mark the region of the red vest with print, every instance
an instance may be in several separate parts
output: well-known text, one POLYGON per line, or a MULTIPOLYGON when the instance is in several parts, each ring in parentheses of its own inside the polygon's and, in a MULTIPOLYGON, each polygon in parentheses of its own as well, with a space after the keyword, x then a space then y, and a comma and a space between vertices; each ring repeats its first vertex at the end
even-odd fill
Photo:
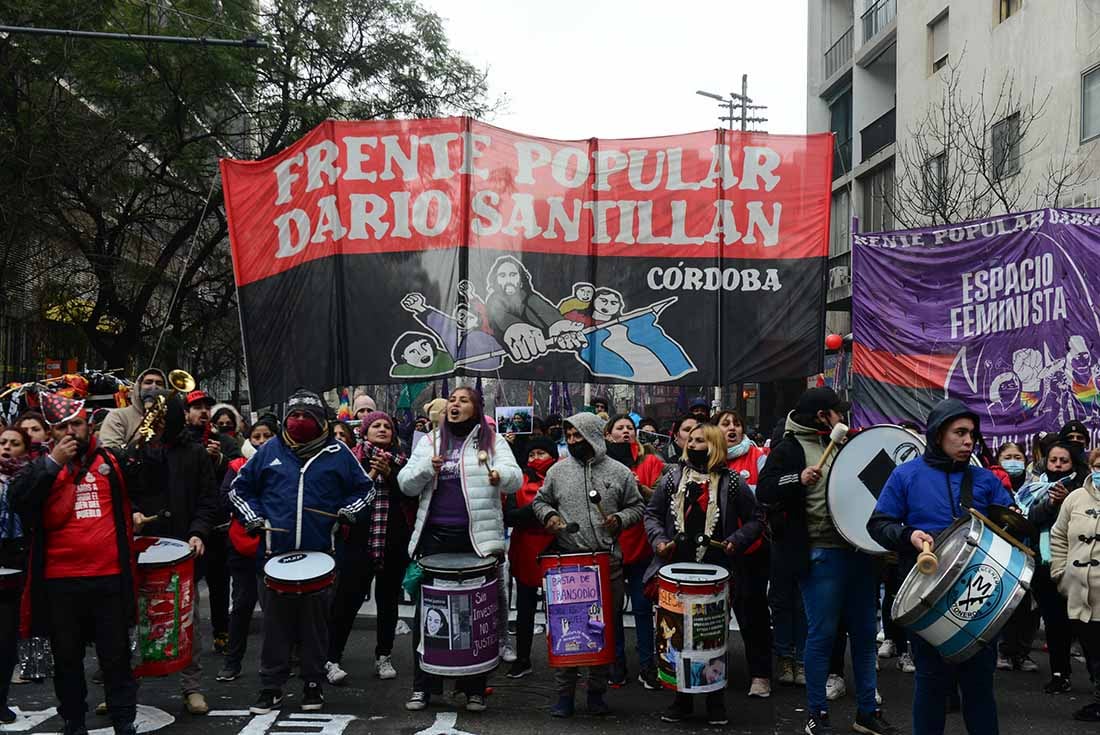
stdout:
MULTIPOLYGON (((44 516, 44 525, 47 535, 46 542, 45 577, 49 579, 116 575, 121 573, 119 561, 114 509, 111 495, 110 474, 116 469, 100 455, 96 455, 90 466, 77 477, 77 465, 70 463, 59 471, 47 499, 44 516)), ((126 507, 124 517, 129 518, 130 510, 126 507)), ((95 452, 94 442, 88 452, 95 452)))

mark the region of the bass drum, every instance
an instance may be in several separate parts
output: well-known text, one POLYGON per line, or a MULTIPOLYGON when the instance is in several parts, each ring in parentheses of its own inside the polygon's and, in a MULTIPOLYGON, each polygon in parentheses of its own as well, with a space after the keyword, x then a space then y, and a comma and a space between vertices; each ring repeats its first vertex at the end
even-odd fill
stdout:
POLYGON ((872 539, 866 528, 882 490, 891 473, 898 465, 922 456, 926 445, 924 438, 896 425, 876 425, 858 432, 844 444, 834 459, 827 480, 827 499, 830 515, 836 528, 843 538, 858 549, 871 554, 884 554, 888 551, 872 539))

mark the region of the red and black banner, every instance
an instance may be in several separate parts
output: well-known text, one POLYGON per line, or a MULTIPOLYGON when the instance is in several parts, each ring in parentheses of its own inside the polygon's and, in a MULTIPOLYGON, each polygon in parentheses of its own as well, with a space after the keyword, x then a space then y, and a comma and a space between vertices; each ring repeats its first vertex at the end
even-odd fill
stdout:
POLYGON ((264 161, 221 161, 252 399, 256 406, 281 400, 295 388, 410 381, 459 373, 521 379, 702 385, 799 377, 821 371, 832 135, 788 136, 719 131, 647 139, 564 141, 527 137, 464 118, 407 121, 325 122, 288 149, 264 161))

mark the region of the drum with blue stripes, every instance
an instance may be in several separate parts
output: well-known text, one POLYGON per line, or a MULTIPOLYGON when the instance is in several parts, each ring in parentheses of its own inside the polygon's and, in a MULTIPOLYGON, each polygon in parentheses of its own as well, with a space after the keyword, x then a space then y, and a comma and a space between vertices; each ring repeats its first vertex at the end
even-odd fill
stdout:
POLYGON ((939 562, 938 571, 926 575, 914 567, 900 587, 892 608, 893 619, 936 648, 944 659, 954 664, 965 661, 993 641, 1028 591, 1035 565, 1030 555, 1001 536, 974 514, 959 520, 937 538, 935 549, 939 562))

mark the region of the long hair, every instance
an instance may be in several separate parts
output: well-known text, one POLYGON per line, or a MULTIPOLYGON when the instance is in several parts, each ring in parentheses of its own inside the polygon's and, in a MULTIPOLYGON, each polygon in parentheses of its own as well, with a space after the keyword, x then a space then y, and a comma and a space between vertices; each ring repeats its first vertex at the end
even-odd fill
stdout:
MULTIPOLYGON (((452 390, 448 399, 459 391, 464 391, 470 394, 475 410, 474 417, 476 418, 479 430, 478 435, 478 443, 480 448, 487 451, 491 456, 494 452, 495 440, 495 431, 487 420, 484 410, 483 396, 476 389, 466 386, 461 386, 452 390)), ((461 444, 461 438, 453 436, 449 429, 449 422, 445 413, 440 428, 440 447, 447 450, 456 439, 461 444)))
MULTIPOLYGON (((690 435, 700 431, 702 432, 708 448, 708 461, 707 472, 714 472, 726 469, 726 455, 727 451, 725 435, 723 431, 713 424, 700 424, 691 431, 690 435)), ((688 447, 686 443, 681 455, 682 460, 687 464, 688 458, 688 447)))

